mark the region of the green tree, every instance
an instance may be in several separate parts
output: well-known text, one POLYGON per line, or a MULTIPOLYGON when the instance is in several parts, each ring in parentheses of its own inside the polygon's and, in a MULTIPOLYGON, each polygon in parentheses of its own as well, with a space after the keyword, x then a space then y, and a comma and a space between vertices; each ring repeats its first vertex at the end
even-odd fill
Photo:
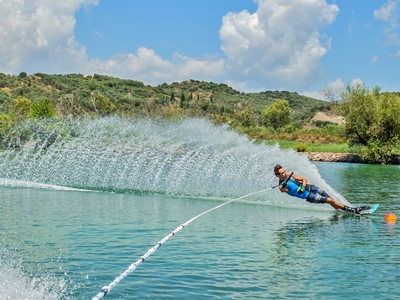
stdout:
POLYGON ((254 110, 251 106, 247 106, 243 111, 235 112, 233 116, 234 120, 233 125, 240 125, 244 127, 252 127, 257 125, 257 119, 254 110))
POLYGON ((30 109, 29 116, 32 118, 50 118, 56 116, 56 113, 52 107, 53 106, 49 103, 47 98, 46 98, 42 101, 38 102, 34 102, 30 105, 30 109))
POLYGON ((174 102, 175 100, 175 96, 173 91, 172 90, 170 97, 170 102, 174 102))
POLYGON ((272 126, 275 130, 284 126, 290 123, 291 120, 290 115, 289 101, 282 99, 274 102, 262 112, 261 116, 262 120, 266 126, 272 126))
POLYGON ((186 98, 184 93, 182 91, 180 98, 180 107, 183 108, 188 108, 189 104, 187 100, 186 102, 186 98))
POLYGON ((378 139, 384 142, 388 142, 399 139, 400 133, 400 97, 392 93, 384 93, 380 95, 378 104, 377 117, 377 135, 378 139))
POLYGON ((30 112, 30 110, 32 102, 30 99, 24 97, 18 96, 13 101, 12 107, 11 109, 11 113, 15 115, 16 118, 20 120, 25 119, 27 118, 30 112))
POLYGON ((183 109, 175 103, 173 103, 162 107, 163 111, 163 115, 168 119, 182 119, 184 116, 184 109, 183 109))
POLYGON ((2 113, 0 113, 0 137, 2 137, 12 128, 15 123, 15 121, 13 117, 8 114, 2 113))
POLYGON ((117 108, 110 100, 101 94, 96 94, 95 96, 91 98, 92 102, 96 112, 100 115, 109 115, 115 112, 116 112, 117 108))
POLYGON ((2 104, 7 100, 9 99, 8 94, 4 91, 1 89, 0 90, 0 104, 2 104))
POLYGON ((364 160, 374 163, 385 163, 390 162, 391 157, 397 150, 400 133, 400 97, 393 93, 380 93, 380 87, 369 89, 362 84, 355 86, 348 86, 345 93, 342 95, 343 101, 340 107, 345 119, 345 134, 350 144, 358 144, 363 146, 362 153, 364 160))
POLYGON ((377 123, 377 113, 379 94, 379 88, 369 91, 362 83, 355 86, 347 86, 346 91, 342 96, 343 101, 340 109, 345 119, 345 133, 347 138, 351 144, 359 144, 367 146, 369 141, 373 138, 374 134, 375 126, 377 123))

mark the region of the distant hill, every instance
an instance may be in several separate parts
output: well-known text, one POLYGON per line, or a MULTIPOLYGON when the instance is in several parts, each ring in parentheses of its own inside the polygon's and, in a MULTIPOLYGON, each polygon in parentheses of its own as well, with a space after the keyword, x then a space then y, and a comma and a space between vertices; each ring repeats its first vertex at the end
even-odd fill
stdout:
POLYGON ((188 115, 203 116, 209 116, 214 114, 229 115, 251 106, 256 114, 260 115, 262 111, 275 101, 279 99, 288 100, 292 114, 292 119, 296 125, 300 127, 310 121, 317 111, 330 111, 331 103, 300 95, 296 92, 280 91, 268 91, 257 93, 246 93, 235 90, 227 85, 190 79, 180 83, 176 82, 169 84, 165 83, 154 87, 146 85, 138 81, 126 79, 121 79, 103 75, 84 76, 80 74, 53 75, 40 73, 29 75, 23 72, 17 76, 0 73, 0 111, 5 112, 12 101, 18 97, 27 98, 34 102, 47 98, 49 103, 54 107, 59 115, 82 115, 118 113, 124 115, 147 115, 151 112, 156 114, 159 109, 169 105, 174 105, 184 110, 188 115))

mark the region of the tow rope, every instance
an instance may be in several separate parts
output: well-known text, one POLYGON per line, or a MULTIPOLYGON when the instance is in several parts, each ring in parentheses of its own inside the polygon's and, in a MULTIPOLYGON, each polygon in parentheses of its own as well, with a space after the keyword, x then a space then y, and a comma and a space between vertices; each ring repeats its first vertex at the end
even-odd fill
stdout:
POLYGON ((135 270, 139 264, 143 262, 160 247, 168 240, 192 222, 198 218, 208 213, 221 207, 234 201, 242 199, 250 196, 256 194, 270 190, 274 188, 278 187, 278 185, 272 187, 249 194, 238 198, 232 199, 201 213, 179 226, 155 245, 153 248, 151 248, 142 256, 135 262, 129 266, 126 270, 107 286, 104 286, 102 289, 92 300, 96 300, 101 299, 104 297, 117 285, 127 276, 135 270))

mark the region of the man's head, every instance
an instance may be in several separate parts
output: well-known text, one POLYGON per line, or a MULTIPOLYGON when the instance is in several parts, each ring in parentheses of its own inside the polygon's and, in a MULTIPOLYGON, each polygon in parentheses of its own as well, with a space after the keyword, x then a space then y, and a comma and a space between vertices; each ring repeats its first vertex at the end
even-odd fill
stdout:
POLYGON ((284 180, 286 177, 286 172, 284 168, 279 164, 276 164, 274 168, 274 172, 277 177, 282 180, 284 180))

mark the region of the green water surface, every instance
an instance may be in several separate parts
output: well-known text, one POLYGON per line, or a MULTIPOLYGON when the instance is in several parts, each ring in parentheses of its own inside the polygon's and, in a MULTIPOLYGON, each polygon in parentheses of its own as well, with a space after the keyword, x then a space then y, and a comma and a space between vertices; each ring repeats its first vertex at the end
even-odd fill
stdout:
MULTIPOLYGON (((400 299, 400 234, 398 225, 385 224, 384 216, 389 210, 400 216, 400 167, 334 163, 315 163, 325 181, 353 204, 380 203, 380 209, 374 214, 367 217, 340 214, 319 205, 312 205, 302 208, 277 206, 268 202, 268 198, 279 192, 275 189, 265 193, 265 203, 253 202, 251 198, 245 203, 233 202, 198 219, 169 240, 110 292, 105 299, 346 299, 400 299)), ((162 196, 142 196, 100 192, 73 191, 23 187, 12 187, 5 185, 0 187, 2 207, 0 214, 0 282, 2 289, 0 299, 90 299, 170 232, 189 219, 221 203, 217 200, 162 196)))

